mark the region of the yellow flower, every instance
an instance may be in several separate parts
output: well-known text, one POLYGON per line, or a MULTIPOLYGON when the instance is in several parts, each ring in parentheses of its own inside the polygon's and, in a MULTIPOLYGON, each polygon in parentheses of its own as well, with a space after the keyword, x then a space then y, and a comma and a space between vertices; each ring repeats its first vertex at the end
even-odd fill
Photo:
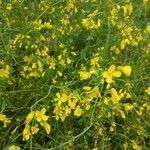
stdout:
POLYGON ((2 66, 2 68, 0 68, 0 78, 8 78, 9 76, 10 66, 9 65, 5 65, 4 61, 0 61, 0 66, 2 66))
POLYGON ((109 130, 110 132, 114 132, 115 131, 115 127, 114 126, 110 126, 109 130))
POLYGON ((26 118, 26 122, 25 129, 23 131, 23 140, 25 141, 29 140, 31 134, 33 135, 37 133, 39 130, 38 126, 37 128, 38 125, 32 126, 30 127, 29 123, 31 122, 34 117, 35 117, 35 120, 39 122, 42 127, 46 130, 47 134, 49 134, 51 128, 49 124, 48 125, 47 121, 49 117, 50 116, 46 116, 46 114, 45 116, 46 110, 45 108, 40 109, 42 110, 30 112, 26 118))
POLYGON ((9 124, 11 122, 9 118, 7 118, 4 114, 0 113, 0 121, 3 122, 5 128, 6 126, 7 128, 7 124, 9 124))
POLYGON ((11 3, 8 3, 6 7, 7 10, 10 11, 12 10, 12 6, 11 3))
POLYGON ((80 80, 85 80, 90 78, 91 76, 90 72, 82 71, 79 72, 80 76, 80 80))
POLYGON ((134 150, 142 150, 141 146, 139 146, 136 142, 132 140, 132 146, 134 150))
POLYGON ((71 64, 72 60, 71 62, 71 59, 67 58, 67 64, 71 64))
POLYGON ((66 26, 70 23, 68 19, 63 18, 60 20, 62 25, 66 26))
POLYGON ((126 4, 125 6, 122 6, 123 11, 125 19, 126 18, 128 18, 133 12, 133 7, 131 3, 128 3, 130 4, 126 4))
POLYGON ((35 113, 36 112, 32 111, 27 115, 25 123, 26 122, 28 125, 30 123, 33 118, 35 114, 35 113))
POLYGON ((20 150, 20 147, 14 145, 10 145, 12 146, 9 146, 8 150, 20 150))
POLYGON ((62 109, 60 105, 56 105, 53 112, 55 115, 55 119, 57 120, 61 119, 63 122, 65 118, 66 118, 65 113, 63 113, 62 109), (62 118, 62 114, 65 114, 63 116, 62 118))
POLYGON ((100 66, 99 62, 100 58, 99 56, 94 56, 90 61, 90 65, 96 67, 100 67, 100 66))
POLYGON ((75 110, 74 113, 74 115, 78 117, 81 116, 82 112, 82 110, 79 105, 78 105, 75 110))
POLYGON ((129 103, 125 103, 124 106, 125 111, 127 112, 133 109, 135 107, 133 105, 129 103))
POLYGON ((131 43, 129 39, 127 38, 126 38, 122 40, 120 44, 120 49, 125 49, 125 47, 131 43))
POLYGON ((61 96, 60 93, 56 93, 57 98, 54 100, 58 101, 58 103, 60 106, 62 102, 63 103, 66 102, 69 98, 67 94, 63 93, 61 96))
POLYGON ((118 69, 120 69, 120 70, 124 75, 129 76, 131 75, 132 70, 131 66, 119 66, 118 69))
POLYGON ((43 25, 43 28, 50 29, 54 28, 53 27, 53 25, 51 23, 47 22, 46 21, 43 25))
POLYGON ((31 62, 32 61, 32 57, 30 56, 24 56, 23 60, 26 62, 31 62))
POLYGON ((59 71, 57 71, 58 75, 61 77, 63 74, 59 71))
POLYGON ((40 124, 45 130, 47 134, 49 134, 51 130, 51 126, 46 122, 40 122, 40 124))
POLYGON ((128 143, 127 142, 123 144, 123 150, 127 150, 128 147, 128 143))
POLYGON ((145 91, 149 96, 150 94, 150 87, 148 87, 145 91))
POLYGON ((88 91, 92 89, 91 88, 90 86, 84 86, 83 89, 84 90, 88 91))
POLYGON ((113 88, 111 90, 111 101, 115 104, 117 104, 121 99, 122 98, 118 95, 117 91, 113 88))
POLYGON ((65 114, 67 117, 70 113, 71 115, 71 110, 67 105, 65 108, 65 114))
POLYGON ((124 111, 120 110, 119 111, 120 115, 124 120, 126 117, 124 111))
POLYGON ((37 134, 37 133, 39 130, 40 129, 36 127, 39 125, 35 124, 37 125, 31 127, 31 133, 32 135, 37 134))
POLYGON ((88 92, 87 92, 90 96, 90 97, 94 98, 101 97, 101 96, 98 86, 95 86, 93 89, 88 92))
POLYGON ((92 150, 98 150, 98 148, 92 148, 92 150))
POLYGON ((115 65, 111 65, 108 69, 108 70, 103 72, 102 75, 105 79, 106 77, 106 82, 109 84, 113 82, 113 79, 111 78, 116 77, 120 77, 121 76, 121 72, 117 70, 116 71, 116 66, 115 65))
POLYGON ((143 3, 145 4, 150 0, 143 0, 143 3))
POLYGON ((71 108, 75 108, 76 106, 77 100, 75 99, 69 99, 68 102, 68 106, 71 108))
POLYGON ((95 29, 99 28, 101 23, 100 24, 100 19, 99 19, 96 21, 95 22, 93 17, 95 17, 97 15, 98 11, 99 10, 95 10, 95 11, 87 16, 87 18, 82 19, 81 23, 84 28, 89 29, 95 29))
POLYGON ((49 117, 45 115, 46 111, 45 107, 44 109, 43 107, 40 111, 36 111, 35 114, 36 119, 38 122, 47 121, 49 117))
POLYGON ((66 115, 64 112, 62 112, 59 114, 59 118, 62 120, 60 121, 64 121, 67 116, 66 115))
POLYGON ((150 32, 150 25, 147 25, 146 30, 149 34, 150 32))
POLYGON ((31 133, 30 132, 30 125, 28 124, 26 124, 24 129, 23 132, 23 141, 28 141, 30 138, 31 133))
POLYGON ((86 19, 82 19, 81 24, 82 24, 84 28, 89 29, 96 29, 100 27, 100 20, 98 19, 96 23, 93 19, 89 18, 84 18, 86 19))

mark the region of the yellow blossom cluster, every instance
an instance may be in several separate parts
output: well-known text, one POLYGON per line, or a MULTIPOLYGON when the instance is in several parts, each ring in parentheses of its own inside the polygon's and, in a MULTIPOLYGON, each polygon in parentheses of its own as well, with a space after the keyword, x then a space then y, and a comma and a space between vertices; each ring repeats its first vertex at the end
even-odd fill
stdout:
POLYGON ((92 56, 92 57, 90 61, 91 68, 99 68, 100 67, 100 63, 101 57, 100 57, 98 52, 96 53, 92 56))
POLYGON ((76 0, 68 0, 67 3, 66 7, 65 8, 66 11, 72 13, 73 13, 74 10, 76 10, 75 3, 76 5, 76 0))
POLYGON ((147 25, 146 30, 149 34, 150 32, 150 25, 147 25))
POLYGON ((3 60, 0 60, 0 78, 9 78, 10 66, 6 64, 5 63, 3 60))
POLYGON ((145 91, 149 96, 150 94, 150 87, 148 87, 145 91))
POLYGON ((117 78, 121 77, 121 75, 122 73, 127 76, 130 76, 132 71, 132 70, 131 66, 120 66, 116 67, 115 65, 111 65, 107 70, 102 73, 102 75, 106 80, 107 83, 110 84, 114 82, 113 78, 117 78))
POLYGON ((74 112, 74 116, 79 116, 77 117, 82 116, 80 115, 84 112, 83 111, 80 106, 79 103, 80 103, 80 99, 81 99, 79 95, 76 93, 72 93, 64 91, 65 92, 60 93, 56 93, 55 103, 55 107, 53 112, 55 115, 56 120, 62 119, 60 120, 63 121, 64 121, 66 117, 67 117, 71 114, 72 110, 74 112))
POLYGON ((29 41, 31 40, 31 36, 27 35, 26 36, 22 34, 18 33, 20 34, 18 34, 13 38, 15 39, 12 39, 11 43, 12 43, 10 47, 11 48, 15 48, 16 46, 20 48, 24 46, 23 43, 24 45, 24 40, 26 42, 25 45, 26 43, 25 48, 26 50, 28 47, 29 41))
POLYGON ((129 77, 131 74, 132 70, 131 66, 125 65, 127 66, 118 66, 118 68, 125 76, 129 77))
MULTIPOLYGON (((118 91, 117 92, 116 88, 112 87, 107 91, 110 93, 110 96, 104 98, 104 103, 109 105, 110 104, 112 103, 113 105, 117 105, 121 104, 121 100, 124 98, 131 98, 131 96, 129 92, 125 89, 121 89, 118 91)), ((131 111, 133 107, 132 104, 128 103, 124 103, 123 105, 126 112, 130 111, 130 109, 131 111)))
POLYGON ((105 81, 109 84, 115 81, 112 80, 114 79, 112 78, 117 78, 121 76, 121 72, 118 70, 117 69, 115 65, 111 65, 107 70, 108 71, 104 71, 102 74, 102 76, 107 80, 105 81))
POLYGON ((85 90, 85 92, 89 97, 91 100, 95 98, 100 98, 101 96, 101 94, 98 86, 93 87, 93 88, 89 86, 85 86, 84 85, 83 90, 85 90))
POLYGON ((69 114, 70 116, 73 111, 75 117, 76 115, 77 117, 81 116, 84 112, 84 110, 88 110, 90 109, 92 100, 97 99, 95 98, 100 98, 101 96, 98 86, 93 87, 93 88, 89 86, 84 86, 83 88, 84 92, 84 96, 82 96, 78 93, 75 90, 74 92, 68 91, 63 91, 60 93, 56 93, 55 103, 55 107, 53 112, 55 115, 56 120, 62 119, 60 120, 63 121, 64 121, 66 117, 69 117, 69 114))
POLYGON ((98 29, 100 26, 100 19, 99 19, 96 21, 95 22, 93 18, 97 15, 98 11, 96 9, 95 11, 87 16, 87 18, 82 19, 81 23, 84 28, 87 29, 98 29))
POLYGON ((48 122, 47 123, 49 117, 46 114, 45 116, 46 110, 45 108, 40 109, 42 110, 32 111, 27 115, 25 122, 25 127, 23 131, 23 139, 24 141, 28 141, 30 138, 30 136, 38 133, 39 129, 37 122, 44 128, 47 134, 49 134, 51 130, 51 127, 48 122), (34 122, 34 126, 33 124, 34 122))
POLYGON ((90 78, 91 77, 91 73, 86 71, 81 71, 79 72, 80 78, 80 80, 86 80, 90 78))
POLYGON ((20 147, 14 145, 10 145, 12 146, 9 146, 8 150, 20 150, 20 147))
POLYGON ((45 0, 41 0, 38 5, 39 9, 42 11, 46 10, 47 8, 48 10, 48 5, 46 1, 45 0))
POLYGON ((12 10, 12 6, 11 3, 8 3, 6 7, 7 10, 10 11, 12 10))
POLYGON ((114 104, 119 103, 119 102, 124 95, 121 94, 119 95, 114 87, 113 89, 112 87, 111 92, 111 100, 114 104))
POLYGON ((8 124, 12 121, 10 119, 6 117, 7 116, 1 113, 0 114, 0 121, 3 122, 5 128, 7 127, 7 123, 8 124))
POLYGON ((69 55, 66 59, 66 57, 68 50, 68 49, 64 47, 66 46, 61 43, 59 46, 62 50, 62 53, 58 56, 57 60, 58 58, 57 62, 58 64, 65 68, 72 63, 72 61, 69 57, 69 55))
POLYGON ((136 26, 132 27, 132 25, 128 27, 127 28, 122 30, 121 33, 122 39, 120 43, 120 49, 125 49, 125 47, 129 45, 133 46, 137 46, 138 44, 142 39, 141 33, 139 32, 138 28, 134 27, 136 26), (133 31, 134 29, 134 33, 133 31))
POLYGON ((53 27, 54 26, 50 23, 52 22, 44 22, 43 24, 41 19, 37 20, 35 20, 33 24, 36 30, 48 29, 52 29, 53 27))
POLYGON ((21 74, 24 78, 28 79, 33 77, 37 78, 38 77, 43 77, 45 73, 44 70, 44 68, 42 67, 44 67, 42 63, 38 60, 37 63, 32 63, 31 66, 24 66, 22 72, 21 70, 21 74))
POLYGON ((37 40, 36 38, 35 42, 30 35, 27 35, 17 34, 13 40, 12 39, 12 43, 11 48, 16 48, 20 50, 21 51, 23 51, 24 55, 22 58, 24 62, 20 70, 20 74, 25 78, 27 79, 34 78, 44 77, 45 73, 44 69, 46 64, 49 68, 50 69, 55 69, 56 61, 53 57, 49 55, 49 48, 45 45, 40 43, 43 43, 47 40, 44 36, 40 35, 39 36, 37 40), (25 50, 25 51, 22 50, 26 49, 25 50), (39 45, 40 44, 40 47, 39 45))
POLYGON ((109 18, 108 18, 111 22, 114 27, 118 29, 121 33, 120 42, 118 46, 118 47, 114 46, 110 49, 120 52, 119 51, 124 49, 128 46, 130 45, 136 47, 134 46, 138 46, 139 42, 142 40, 142 36, 139 29, 136 26, 133 22, 132 19, 133 7, 132 3, 130 1, 126 1, 124 5, 118 5, 118 4, 113 7, 110 13, 111 14, 109 18), (123 13, 123 15, 121 18, 120 14, 123 13))
POLYGON ((122 25, 122 21, 119 21, 120 17, 121 19, 120 15, 121 13, 124 20, 128 20, 131 15, 132 15, 133 11, 133 6, 131 2, 129 1, 128 1, 123 4, 125 5, 117 5, 119 4, 114 5, 110 13, 110 15, 109 19, 113 25, 114 26, 115 26, 119 29, 122 25))

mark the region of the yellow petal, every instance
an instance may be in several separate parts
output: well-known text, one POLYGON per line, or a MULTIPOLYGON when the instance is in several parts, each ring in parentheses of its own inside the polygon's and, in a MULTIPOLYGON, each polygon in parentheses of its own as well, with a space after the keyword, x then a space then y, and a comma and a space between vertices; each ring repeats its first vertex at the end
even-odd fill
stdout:
POLYGON ((77 106, 77 107, 74 112, 74 115, 78 117, 81 116, 82 112, 82 108, 81 110, 80 106, 77 106))
POLYGON ((35 112, 33 111, 32 111, 27 115, 25 123, 26 121, 27 124, 30 123, 34 116, 35 112))
POLYGON ((111 99, 114 104, 118 103, 120 100, 121 99, 117 92, 113 87, 111 90, 111 99))
POLYGON ((31 133, 30 132, 30 125, 28 124, 26 124, 24 129, 23 132, 23 141, 28 141, 30 138, 31 133))
POLYGON ((130 76, 132 71, 132 70, 131 66, 125 66, 122 68, 122 72, 127 76, 130 76))
POLYGON ((46 113, 46 109, 44 108, 41 109, 41 114, 45 114, 46 113))
POLYGON ((108 69, 108 72, 113 72, 116 68, 116 66, 115 65, 111 65, 108 69))
POLYGON ((40 123, 41 125, 45 130, 47 134, 49 134, 51 129, 51 126, 46 122, 42 123, 40 123))
POLYGON ((39 130, 39 128, 37 128, 37 124, 36 126, 32 126, 31 129, 31 133, 32 135, 37 134, 37 133, 39 130))
POLYGON ((80 73, 80 80, 85 80, 90 78, 91 76, 90 72, 80 71, 79 75, 80 73))
POLYGON ((150 94, 150 87, 148 87, 145 91, 149 96, 150 94))
POLYGON ((115 71, 113 74, 114 77, 120 77, 121 76, 121 72, 119 71, 115 71))
POLYGON ((108 75, 107 71, 104 71, 102 74, 102 75, 105 79, 108 75))
POLYGON ((113 82, 111 75, 110 77, 107 77, 106 82, 109 84, 113 82))
POLYGON ((90 86, 84 86, 83 89, 84 90, 88 91, 92 89, 91 88, 90 86))
POLYGON ((9 146, 8 150, 20 150, 20 147, 13 145, 11 146, 9 146))

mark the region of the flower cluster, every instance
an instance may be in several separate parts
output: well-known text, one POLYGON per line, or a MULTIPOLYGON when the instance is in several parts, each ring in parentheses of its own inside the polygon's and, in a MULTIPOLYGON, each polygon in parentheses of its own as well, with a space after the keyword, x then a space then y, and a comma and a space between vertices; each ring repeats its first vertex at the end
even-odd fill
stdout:
POLYGON ((9 125, 11 121, 10 119, 6 117, 7 116, 1 113, 0 114, 0 121, 3 122, 3 126, 6 128, 8 123, 9 125))
POLYGON ((104 71, 102 74, 102 75, 106 80, 107 83, 110 84, 113 82, 114 82, 113 79, 114 78, 122 77, 121 76, 122 73, 127 76, 130 76, 132 71, 132 70, 131 66, 120 66, 116 67, 115 65, 111 65, 107 70, 108 71, 104 71))
POLYGON ((85 29, 96 29, 100 27, 100 19, 98 19, 96 23, 93 19, 97 14, 98 12, 96 9, 95 11, 87 16, 87 18, 83 19, 82 19, 81 23, 85 29))
POLYGON ((0 61, 0 78, 9 78, 10 66, 4 63, 6 62, 2 61, 4 60, 0 61))
POLYGON ((49 123, 47 123, 49 117, 45 115, 46 111, 45 107, 44 109, 43 107, 41 110, 35 111, 31 111, 27 116, 25 122, 25 127, 23 131, 23 140, 25 141, 29 140, 31 135, 34 135, 38 133, 39 129, 37 122, 44 128, 47 134, 49 134, 51 129, 51 125, 50 127, 49 123), (31 122, 31 126, 30 124, 31 122))
POLYGON ((112 45, 111 50, 114 50, 116 52, 120 52, 120 50, 122 50, 126 49, 127 46, 134 46, 132 47, 138 46, 139 43, 142 39, 142 33, 141 35, 140 31, 133 22, 132 19, 133 10, 134 10, 132 3, 130 1, 126 1, 124 5, 121 5, 121 6, 117 4, 114 6, 113 7, 110 13, 110 15, 109 19, 114 27, 118 29, 120 32, 120 41, 118 45, 119 46, 113 46, 112 45))
POLYGON ((80 107, 80 98, 78 94, 76 93, 72 93, 64 91, 64 93, 63 91, 60 95, 60 93, 56 93, 55 103, 56 101, 55 107, 53 112, 55 115, 56 120, 62 119, 60 120, 64 121, 66 117, 68 117, 71 113, 73 111, 75 116, 79 116, 77 117, 82 116, 80 115, 84 112, 83 111, 80 107))

